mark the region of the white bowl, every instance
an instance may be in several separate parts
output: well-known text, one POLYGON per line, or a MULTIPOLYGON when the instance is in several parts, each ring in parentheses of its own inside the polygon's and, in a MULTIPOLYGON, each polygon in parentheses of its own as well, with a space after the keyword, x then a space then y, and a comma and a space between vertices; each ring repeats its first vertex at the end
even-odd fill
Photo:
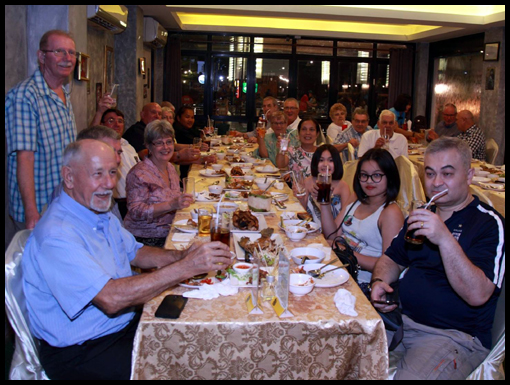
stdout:
POLYGON ((222 152, 223 153, 217 152, 216 155, 218 159, 218 160, 222 160, 226 157, 226 153, 222 152))
POLYGON ((213 194, 221 194, 223 190, 223 186, 217 185, 209 185, 208 188, 209 192, 213 194))
POLYGON ((310 263, 321 263, 324 259, 326 255, 322 250, 314 248, 308 247, 304 247, 300 248, 296 248, 291 251, 290 254, 291 259, 298 265, 301 265, 301 261, 304 256, 308 256, 308 258, 305 262, 305 264, 310 263))
POLYGON ((237 276, 236 278, 237 278, 239 282, 247 282, 251 276, 251 270, 253 266, 253 264, 244 262, 240 262, 233 265, 233 268, 237 276))
POLYGON ((305 238, 307 234, 307 229, 303 227, 297 226, 290 226, 285 228, 286 235, 288 236, 290 240, 295 241, 299 241, 305 238))
POLYGON ((245 181, 248 181, 253 182, 255 178, 253 175, 245 175, 244 178, 245 181))
POLYGON ((295 295, 300 296, 306 295, 312 291, 315 285, 315 280, 310 276, 306 274, 290 274, 289 287, 289 291, 295 295))
POLYGON ((230 196, 231 197, 236 198, 240 196, 241 194, 241 192, 240 191, 236 191, 232 190, 228 192, 230 196))
POLYGON ((260 189, 264 190, 269 187, 269 185, 275 180, 272 178, 255 178, 254 181, 260 189))
POLYGON ((192 218, 195 222, 198 221, 198 211, 196 209, 192 209, 190 213, 192 218))
MULTIPOLYGON (((226 203, 221 203, 220 208, 219 207, 220 214, 226 212, 233 212, 237 210, 239 206, 238 205, 238 204, 230 202, 224 202, 226 203)), ((217 205, 214 205, 215 208, 217 208, 217 205)))
POLYGON ((223 165, 219 164, 213 164, 211 167, 217 172, 219 172, 223 167, 223 165))

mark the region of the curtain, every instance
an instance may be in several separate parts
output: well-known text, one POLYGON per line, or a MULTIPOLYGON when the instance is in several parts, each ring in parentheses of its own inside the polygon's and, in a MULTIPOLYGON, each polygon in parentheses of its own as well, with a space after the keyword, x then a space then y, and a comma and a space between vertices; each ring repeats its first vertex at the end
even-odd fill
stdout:
POLYGON ((180 37, 177 35, 170 35, 166 49, 165 64, 163 99, 171 102, 175 107, 177 111, 182 105, 181 99, 182 93, 181 66, 181 48, 180 37))
POLYGON ((412 49, 390 49, 390 63, 389 84, 388 107, 393 106, 396 99, 400 94, 407 94, 412 95, 413 75, 413 66, 414 54, 412 49))

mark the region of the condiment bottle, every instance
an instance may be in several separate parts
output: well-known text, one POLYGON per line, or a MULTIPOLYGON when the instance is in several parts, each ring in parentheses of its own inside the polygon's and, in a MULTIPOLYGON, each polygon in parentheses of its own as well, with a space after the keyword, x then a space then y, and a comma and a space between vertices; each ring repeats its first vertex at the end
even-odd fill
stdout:
POLYGON ((275 278, 274 276, 270 275, 268 275, 263 283, 261 295, 261 299, 264 301, 268 301, 272 300, 275 294, 274 290, 275 278))

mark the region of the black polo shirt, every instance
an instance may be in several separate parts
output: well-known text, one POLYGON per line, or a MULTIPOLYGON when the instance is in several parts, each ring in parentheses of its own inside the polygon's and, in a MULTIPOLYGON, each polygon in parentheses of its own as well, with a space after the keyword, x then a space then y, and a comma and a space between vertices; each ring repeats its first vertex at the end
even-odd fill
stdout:
POLYGON ((127 130, 125 132, 122 137, 127 140, 135 149, 138 153, 146 148, 144 142, 144 132, 146 125, 143 121, 138 121, 127 130))
POLYGON ((404 239, 407 228, 407 219, 403 228, 387 250, 385 254, 398 264, 409 268, 400 283, 399 291, 403 312, 416 322, 441 329, 455 329, 479 338, 486 348, 491 349, 491 332, 496 306, 505 272, 504 257, 505 253, 504 232, 505 221, 497 211, 482 202, 475 196, 473 202, 459 212, 455 212, 445 223, 472 263, 483 271, 496 287, 491 297, 484 305, 477 307, 470 306, 458 295, 449 284, 438 247, 427 240, 422 246, 409 245, 404 239))

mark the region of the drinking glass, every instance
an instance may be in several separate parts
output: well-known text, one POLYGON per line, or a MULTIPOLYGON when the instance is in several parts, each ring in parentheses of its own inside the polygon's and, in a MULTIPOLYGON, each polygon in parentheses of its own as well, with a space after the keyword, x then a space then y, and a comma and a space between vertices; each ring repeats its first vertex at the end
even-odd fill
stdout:
MULTIPOLYGON (((407 231, 405 235, 405 240, 409 243, 417 245, 421 245, 424 243, 425 237, 426 236, 420 235, 415 235, 415 232, 421 228, 417 228, 419 229, 407 230, 407 231)), ((413 200, 411 204, 411 208, 410 212, 424 207, 425 206, 425 202, 420 200, 413 200)))
POLYGON ((280 152, 284 153, 285 152, 288 150, 289 141, 290 141, 288 137, 282 137, 280 141, 280 152))
POLYGON ((305 177, 301 171, 293 171, 292 174, 294 184, 293 188, 296 196, 299 197, 306 195, 305 181, 305 177))
POLYGON ((332 175, 328 173, 327 174, 319 173, 318 177, 317 178, 317 184, 319 188, 318 192, 317 201, 319 203, 328 203, 330 202, 331 194, 331 189, 332 175))
POLYGON ((111 99, 112 99, 112 103, 110 106, 110 108, 114 108, 117 104, 117 100, 118 88, 119 84, 113 84, 109 86, 107 92, 105 93, 109 94, 111 99))
POLYGON ((202 143, 202 139, 200 138, 193 138, 193 147, 198 149, 200 150, 202 143))
POLYGON ((193 202, 195 202, 195 178, 189 177, 185 178, 183 178, 183 193, 192 195, 193 197, 193 202))
POLYGON ((212 217, 212 209, 208 208, 199 208, 198 211, 198 230, 199 230, 198 234, 200 237, 209 236, 210 234, 211 223, 212 217))
POLYGON ((230 213, 220 213, 216 219, 211 222, 211 241, 219 241, 230 247, 230 239, 231 221, 231 217, 230 213))

